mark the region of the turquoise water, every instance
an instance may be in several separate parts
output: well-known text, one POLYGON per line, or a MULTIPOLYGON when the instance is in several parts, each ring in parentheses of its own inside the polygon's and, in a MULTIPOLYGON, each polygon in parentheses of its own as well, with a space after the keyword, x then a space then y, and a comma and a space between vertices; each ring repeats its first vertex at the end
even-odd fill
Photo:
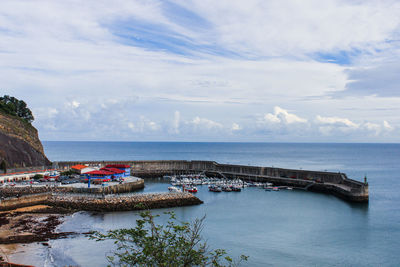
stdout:
MULTIPOLYGON (((44 142, 46 153, 51 160, 151 160, 160 159, 213 160, 223 163, 231 163, 346 172, 350 178, 361 180, 366 174, 370 185, 370 203, 366 205, 348 203, 330 195, 299 191, 289 191, 269 192, 256 188, 247 188, 239 193, 232 192, 212 193, 201 187, 197 196, 204 201, 203 205, 172 209, 180 219, 187 221, 206 215, 205 227, 202 233, 212 248, 224 248, 232 255, 245 254, 251 256, 245 266, 398 266, 400 262, 400 174, 400 144, 321 144, 253 143, 143 143, 83 142, 44 142)), ((112 243, 97 243, 82 236, 72 238, 50 241, 50 248, 39 245, 31 245, 25 248, 25 254, 18 256, 22 261, 27 260, 34 249, 36 260, 40 265, 55 266, 65 265, 106 266, 105 254, 111 250, 112 243)), ((99 213, 79 212, 68 218, 59 230, 70 231, 106 230, 114 228, 134 226, 137 212, 99 213)), ((145 192, 165 192, 168 186, 164 180, 147 180, 145 192)), ((166 210, 154 210, 159 213, 166 210)))

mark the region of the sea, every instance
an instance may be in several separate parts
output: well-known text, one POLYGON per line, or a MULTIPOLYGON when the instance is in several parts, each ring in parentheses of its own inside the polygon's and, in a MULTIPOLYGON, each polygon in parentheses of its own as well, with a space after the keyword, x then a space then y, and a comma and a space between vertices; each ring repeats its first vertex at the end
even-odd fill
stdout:
MULTIPOLYGON (((205 202, 201 205, 154 210, 153 214, 160 214, 159 223, 164 223, 168 218, 164 211, 174 211, 179 220, 190 221, 205 216, 202 236, 211 249, 221 248, 234 258, 243 254, 250 257, 242 266, 400 266, 400 144, 332 143, 230 143, 164 142, 63 142, 49 141, 43 143, 46 154, 51 161, 102 160, 210 160, 223 163, 302 169, 321 171, 344 172, 351 178, 362 181, 366 175, 369 184, 370 200, 368 204, 349 203, 331 195, 296 190, 272 192, 257 188, 246 188, 240 192, 227 192, 217 193, 209 192, 205 186, 199 186, 198 197, 205 202)), ((68 238, 49 241, 48 246, 41 243, 19 246, 9 258, 14 262, 44 266, 107 266, 106 256, 115 248, 112 242, 96 242, 82 235, 68 238)), ((65 217, 58 231, 88 232, 92 230, 105 231, 111 229, 135 227, 138 211, 124 212, 79 212, 65 217)), ((161 178, 146 180, 144 192, 167 192, 168 181, 161 178)))

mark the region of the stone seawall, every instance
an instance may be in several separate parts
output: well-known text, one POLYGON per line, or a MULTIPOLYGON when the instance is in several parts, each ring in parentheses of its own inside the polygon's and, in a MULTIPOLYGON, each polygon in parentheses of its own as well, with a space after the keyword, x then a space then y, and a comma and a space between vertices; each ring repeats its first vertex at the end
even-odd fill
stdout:
POLYGON ((41 194, 27 195, 25 196, 6 199, 0 201, 0 211, 4 211, 11 210, 24 207, 42 204, 46 204, 51 195, 51 193, 43 193, 41 194))
POLYGON ((139 194, 127 197, 117 197, 100 199, 83 197, 53 196, 50 198, 48 203, 53 206, 79 210, 92 211, 104 211, 108 212, 115 211, 124 211, 137 210, 161 208, 166 208, 201 204, 203 203, 200 199, 189 193, 158 193, 156 194, 139 194))

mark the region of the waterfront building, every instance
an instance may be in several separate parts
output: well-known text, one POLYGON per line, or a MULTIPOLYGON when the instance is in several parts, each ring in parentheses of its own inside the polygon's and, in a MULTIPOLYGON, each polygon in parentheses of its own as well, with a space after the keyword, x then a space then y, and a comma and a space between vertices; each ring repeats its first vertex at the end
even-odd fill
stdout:
POLYGON ((112 177, 114 174, 113 172, 102 170, 95 170, 85 173, 84 176, 88 179, 97 179, 105 181, 108 181, 112 179, 112 177))
POLYGON ((95 170, 97 169, 84 165, 78 164, 73 166, 72 165, 71 170, 74 172, 78 174, 84 174, 95 170))
POLYGON ((124 171, 124 176, 127 177, 125 176, 130 176, 131 174, 131 167, 130 165, 122 164, 108 164, 110 165, 106 165, 105 168, 116 168, 121 170, 124 171))
POLYGON ((112 178, 115 179, 123 178, 125 175, 125 171, 117 168, 108 168, 104 167, 104 168, 99 169, 102 170, 106 171, 111 172, 113 173, 112 178))

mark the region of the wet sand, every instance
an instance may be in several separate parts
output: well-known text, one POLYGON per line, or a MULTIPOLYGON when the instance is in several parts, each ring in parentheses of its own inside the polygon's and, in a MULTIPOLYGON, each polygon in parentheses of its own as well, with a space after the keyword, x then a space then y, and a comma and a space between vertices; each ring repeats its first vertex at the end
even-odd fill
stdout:
POLYGON ((27 207, 4 212, 0 212, 0 259, 3 261, 8 261, 8 255, 12 254, 18 250, 22 244, 40 242, 44 245, 48 245, 47 241, 51 239, 65 238, 76 233, 74 232, 57 232, 55 228, 62 223, 65 214, 71 213, 72 211, 44 205, 39 205, 35 206, 27 207))

